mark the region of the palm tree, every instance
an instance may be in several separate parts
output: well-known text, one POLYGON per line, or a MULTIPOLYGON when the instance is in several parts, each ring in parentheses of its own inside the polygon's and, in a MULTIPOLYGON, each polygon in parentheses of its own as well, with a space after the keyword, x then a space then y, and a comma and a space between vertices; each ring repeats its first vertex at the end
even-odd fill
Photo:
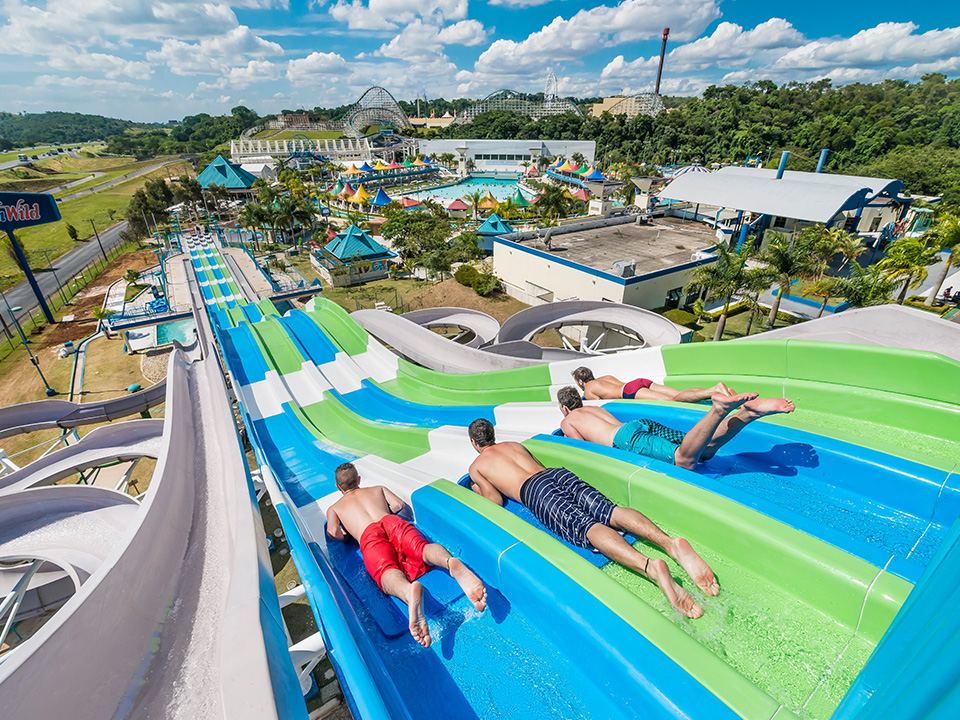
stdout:
POLYGON ((960 245, 960 217, 950 213, 943 213, 929 232, 934 246, 943 249, 949 250, 949 255, 935 284, 925 302, 928 307, 933 305, 934 301, 939 294, 950 268, 958 263, 957 249, 960 245))
POLYGON ((543 192, 537 201, 536 205, 538 212, 547 217, 567 217, 567 210, 569 201, 564 193, 564 189, 558 185, 549 184, 545 186, 543 192))
POLYGON ((470 205, 474 221, 478 219, 478 208, 479 204, 483 198, 483 194, 478 190, 467 193, 464 198, 470 205))
POLYGON ((139 280, 141 272, 135 269, 131 268, 125 272, 123 279, 127 282, 128 286, 134 284, 139 280))
POLYGON ((939 248, 928 245, 925 238, 902 237, 891 242, 887 248, 886 255, 878 264, 887 279, 904 283, 896 302, 902 305, 906 297, 907 289, 918 286, 927 276, 927 267, 937 262, 939 255, 939 248))
POLYGON ((252 202, 247 204, 239 214, 238 220, 241 226, 252 231, 253 235, 253 244, 256 252, 261 252, 257 240, 257 234, 256 229, 260 228, 262 237, 262 228, 265 221, 265 216, 262 206, 258 203, 252 202))
POLYGON ((91 314, 98 323, 118 313, 116 310, 108 309, 100 306, 92 309, 91 314))
POLYGON ((779 290, 775 298, 766 322, 765 329, 771 329, 775 322, 782 298, 789 297, 793 281, 811 270, 816 262, 816 258, 811 251, 815 238, 811 235, 803 242, 791 243, 782 233, 774 233, 766 251, 762 254, 761 259, 765 261, 779 290))
POLYGON ((867 248, 862 244, 861 238, 857 235, 846 231, 841 228, 832 228, 830 232, 834 234, 834 239, 836 251, 842 255, 844 259, 838 269, 838 272, 844 268, 846 264, 854 260, 866 251, 867 248))
POLYGON ((498 212, 500 216, 506 219, 511 219, 517 215, 518 207, 512 198, 508 198, 498 203, 498 212))
POLYGON ((715 247, 717 262, 699 266, 693 273, 692 281, 687 292, 707 291, 707 298, 722 298, 724 305, 714 337, 715 342, 721 339, 733 297, 743 292, 754 277, 748 274, 747 262, 754 254, 752 241, 746 241, 737 252, 729 250, 723 243, 715 247))
POLYGON ((769 269, 765 267, 753 267, 745 270, 744 275, 743 291, 739 296, 750 311, 748 323, 744 336, 749 336, 757 315, 762 313, 762 306, 759 301, 760 295, 768 289, 771 283, 772 279, 769 269))
POLYGON ((837 282, 837 278, 827 276, 819 279, 808 285, 803 291, 803 295, 812 295, 823 299, 816 318, 821 318, 830 298, 834 295, 837 282))
POLYGON ((851 267, 850 278, 835 278, 832 290, 832 296, 844 298, 851 306, 859 308, 885 304, 890 302, 889 297, 899 282, 887 278, 877 264, 864 268, 855 263, 851 267))

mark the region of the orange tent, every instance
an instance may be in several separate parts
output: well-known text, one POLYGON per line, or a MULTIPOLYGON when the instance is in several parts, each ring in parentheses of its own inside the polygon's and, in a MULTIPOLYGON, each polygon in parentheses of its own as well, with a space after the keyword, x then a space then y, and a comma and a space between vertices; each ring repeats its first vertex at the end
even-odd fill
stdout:
POLYGON ((477 206, 479 209, 486 210, 491 210, 496 209, 499 205, 499 203, 489 190, 488 190, 485 196, 480 201, 477 206))
POLYGON ((362 171, 356 168, 354 164, 351 164, 349 168, 340 174, 347 175, 351 175, 362 174, 362 171))

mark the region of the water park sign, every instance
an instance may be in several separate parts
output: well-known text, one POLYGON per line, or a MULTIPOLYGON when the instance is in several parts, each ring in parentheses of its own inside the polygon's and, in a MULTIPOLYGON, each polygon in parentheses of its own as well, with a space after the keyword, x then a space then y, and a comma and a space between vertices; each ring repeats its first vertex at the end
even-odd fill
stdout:
POLYGON ((58 206, 52 195, 36 193, 18 193, 0 192, 0 231, 6 231, 24 227, 54 222, 61 218, 58 206))

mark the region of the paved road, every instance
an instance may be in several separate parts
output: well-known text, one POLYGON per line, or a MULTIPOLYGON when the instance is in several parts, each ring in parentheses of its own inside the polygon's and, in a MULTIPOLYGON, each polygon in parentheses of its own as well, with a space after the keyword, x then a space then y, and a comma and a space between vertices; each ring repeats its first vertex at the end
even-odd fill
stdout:
POLYGON ((68 195, 61 196, 57 201, 61 203, 99 191, 127 181, 146 174, 164 166, 180 162, 181 158, 176 158, 145 167, 139 170, 124 175, 111 180, 79 191, 68 195))
MULTIPOLYGON (((45 297, 50 297, 58 293, 57 279, 65 286, 88 265, 98 258, 102 259, 101 249, 94 236, 89 241, 78 243, 76 247, 55 260, 51 268, 35 272, 35 276, 45 297)), ((31 288, 25 280, 4 293, 11 307, 21 306, 22 310, 14 314, 21 320, 27 318, 40 307, 31 288)), ((108 229, 98 229, 103 247, 107 253, 121 243, 119 234, 128 224, 124 221, 108 229)), ((0 301, 0 314, 10 327, 10 317, 6 304, 0 301)), ((3 338, 3 324, 0 322, 0 338, 3 338)), ((11 332, 16 333, 16 329, 11 326, 11 332)))

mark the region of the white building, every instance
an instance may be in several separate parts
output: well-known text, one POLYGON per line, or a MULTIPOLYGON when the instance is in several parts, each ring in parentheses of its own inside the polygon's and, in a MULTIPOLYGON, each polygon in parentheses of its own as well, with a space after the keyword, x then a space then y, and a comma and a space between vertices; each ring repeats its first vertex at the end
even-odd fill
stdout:
POLYGON ((647 309, 686 304, 684 292, 696 267, 717 260, 709 250, 714 247, 716 238, 709 228, 696 223, 680 224, 668 221, 640 226, 632 215, 573 224, 549 229, 551 235, 537 238, 536 233, 516 233, 494 239, 493 255, 494 271, 510 295, 530 305, 572 299, 619 302, 647 309))
POLYGON ((439 157, 447 152, 458 158, 462 149, 465 160, 473 160, 475 172, 501 172, 520 173, 524 171, 523 162, 535 164, 539 155, 551 158, 562 156, 569 159, 576 153, 583 155, 586 163, 593 165, 595 161, 596 145, 594 141, 540 140, 492 140, 470 139, 439 139, 435 140, 419 140, 419 154, 430 156, 434 154, 439 157))

